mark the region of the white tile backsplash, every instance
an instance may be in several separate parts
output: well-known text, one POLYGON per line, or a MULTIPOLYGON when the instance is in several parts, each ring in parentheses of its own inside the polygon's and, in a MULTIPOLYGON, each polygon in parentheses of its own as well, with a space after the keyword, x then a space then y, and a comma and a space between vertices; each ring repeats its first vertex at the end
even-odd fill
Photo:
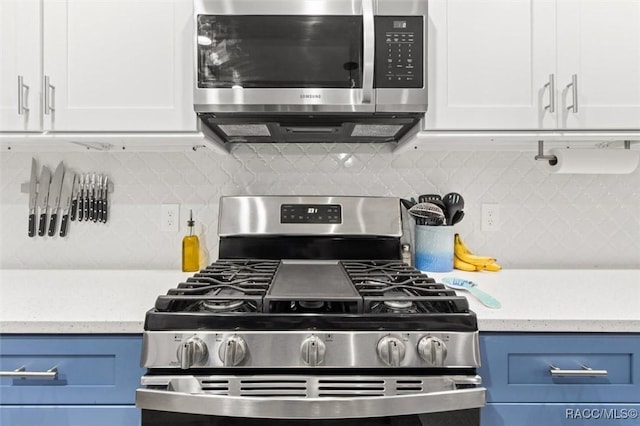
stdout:
POLYGON ((31 154, 5 151, 0 156, 0 267, 34 269, 57 268, 180 269, 181 238, 185 235, 189 209, 193 209, 198 231, 209 261, 217 257, 217 221, 219 197, 223 195, 312 194, 382 195, 409 197, 424 193, 461 192, 466 199, 465 218, 456 228, 475 253, 494 255, 506 268, 640 268, 640 169, 629 175, 550 175, 530 152, 435 152, 423 151, 394 154, 388 145, 368 144, 256 145, 241 145, 227 156, 204 150, 181 153, 76 152, 31 154), (20 193, 20 184, 27 181, 32 155, 40 164, 54 168, 60 160, 76 172, 106 172, 116 185, 111 200, 110 220, 106 225, 71 222, 68 237, 27 237, 27 195, 20 193), (161 232, 160 205, 164 203, 178 203, 181 207, 180 233, 161 232), (500 207, 500 230, 492 232, 480 231, 481 203, 497 203, 500 207))

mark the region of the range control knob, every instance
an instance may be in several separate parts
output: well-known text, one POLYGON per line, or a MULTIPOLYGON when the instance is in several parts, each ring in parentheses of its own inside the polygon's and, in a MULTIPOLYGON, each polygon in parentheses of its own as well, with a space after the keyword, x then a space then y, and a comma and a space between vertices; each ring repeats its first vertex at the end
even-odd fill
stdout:
POLYGON ((219 357, 225 367, 235 366, 241 363, 245 358, 247 354, 247 346, 245 340, 238 336, 231 336, 224 340, 220 346, 218 352, 219 357))
POLYGON ((444 342, 439 338, 432 336, 428 336, 421 339, 418 344, 418 353, 421 358, 431 366, 443 366, 447 353, 447 348, 444 342))
POLYGON ((311 336, 304 340, 301 346, 301 356, 304 363, 310 366, 316 366, 323 363, 326 349, 325 343, 319 338, 315 336, 311 336))
POLYGON ((182 342, 178 348, 177 355, 178 360, 182 369, 187 369, 193 366, 204 366, 208 358, 208 350, 205 342, 197 337, 192 337, 182 342))
POLYGON ((389 366, 400 366, 401 363, 405 356, 405 344, 399 339, 394 337, 386 336, 379 340, 377 347, 377 353, 380 360, 389 366))

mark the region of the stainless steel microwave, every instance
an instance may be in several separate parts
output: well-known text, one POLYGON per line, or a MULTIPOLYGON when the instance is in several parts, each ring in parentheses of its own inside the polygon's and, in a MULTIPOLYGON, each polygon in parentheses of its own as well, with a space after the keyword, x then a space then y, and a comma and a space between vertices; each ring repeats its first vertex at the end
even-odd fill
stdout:
POLYGON ((226 142, 273 140, 324 140, 344 138, 357 141, 380 137, 384 140, 398 137, 399 131, 389 136, 380 125, 392 130, 394 119, 403 132, 414 126, 427 109, 426 64, 428 0, 194 0, 195 28, 196 32, 194 108, 205 124, 211 128, 226 142), (355 128, 358 123, 378 126, 369 134, 355 128), (345 135, 345 120, 350 123, 351 134, 345 135), (264 128, 256 127, 262 117, 264 128))

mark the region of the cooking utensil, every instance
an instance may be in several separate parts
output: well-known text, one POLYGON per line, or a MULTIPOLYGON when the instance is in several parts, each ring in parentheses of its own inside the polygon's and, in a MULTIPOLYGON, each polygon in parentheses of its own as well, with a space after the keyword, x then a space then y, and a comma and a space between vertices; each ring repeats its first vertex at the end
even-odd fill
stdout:
POLYGON ((102 222, 105 223, 107 222, 108 210, 108 199, 109 185, 109 181, 108 176, 105 176, 104 181, 103 193, 102 208, 102 222))
POLYGON ((449 226, 453 223, 453 219, 457 212, 464 208, 464 200, 460 193, 452 192, 445 195, 442 200, 445 206, 446 222, 449 226))
POLYGON ((38 194, 37 201, 40 212, 38 231, 38 236, 44 236, 46 231, 47 206, 51 176, 49 169, 45 166, 43 166, 38 183, 38 194))
POLYGON ((81 176, 77 179, 74 173, 74 178, 72 192, 72 196, 70 216, 70 221, 75 221, 77 216, 78 208, 79 193, 80 183, 81 176))
POLYGON ((450 277, 445 277, 441 280, 447 287, 458 290, 464 290, 469 292, 477 298, 481 303, 490 308, 497 309, 501 307, 501 303, 496 299, 478 288, 476 283, 465 279, 450 277))
POLYGON ((438 226, 443 224, 445 219, 444 213, 441 208, 431 203, 419 203, 409 209, 409 213, 414 217, 415 217, 418 224, 423 225, 438 226))
POLYGON ((32 158, 31 173, 29 185, 29 206, 28 229, 28 236, 31 237, 35 236, 36 227, 35 226, 36 204, 37 202, 37 166, 35 158, 32 158))
POLYGON ((460 222, 464 216, 464 211, 460 210, 458 210, 455 214, 452 221, 451 225, 454 225, 460 222))
POLYGON ((438 194, 423 194, 418 197, 418 202, 424 202, 441 201, 442 197, 438 194))
POLYGON ((57 222, 57 211, 60 205, 60 199, 64 174, 64 169, 63 162, 60 162, 56 169, 50 186, 49 195, 48 206, 50 210, 50 218, 48 234, 49 236, 53 236, 55 234, 57 222))
POLYGON ((66 172, 64 178, 60 198, 60 204, 62 211, 62 218, 59 235, 62 237, 66 236, 69 218, 69 214, 71 209, 72 199, 72 195, 75 179, 75 173, 71 172, 66 172))

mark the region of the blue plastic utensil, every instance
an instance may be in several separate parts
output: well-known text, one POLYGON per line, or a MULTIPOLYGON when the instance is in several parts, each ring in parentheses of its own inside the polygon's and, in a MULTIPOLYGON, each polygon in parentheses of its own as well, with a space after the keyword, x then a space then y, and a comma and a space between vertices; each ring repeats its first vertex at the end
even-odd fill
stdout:
POLYGON ((468 291, 478 299, 482 303, 487 307, 497 309, 501 307, 501 303, 496 299, 483 291, 479 289, 475 283, 471 281, 459 278, 447 277, 441 279, 445 285, 450 288, 458 290, 464 290, 468 291))

